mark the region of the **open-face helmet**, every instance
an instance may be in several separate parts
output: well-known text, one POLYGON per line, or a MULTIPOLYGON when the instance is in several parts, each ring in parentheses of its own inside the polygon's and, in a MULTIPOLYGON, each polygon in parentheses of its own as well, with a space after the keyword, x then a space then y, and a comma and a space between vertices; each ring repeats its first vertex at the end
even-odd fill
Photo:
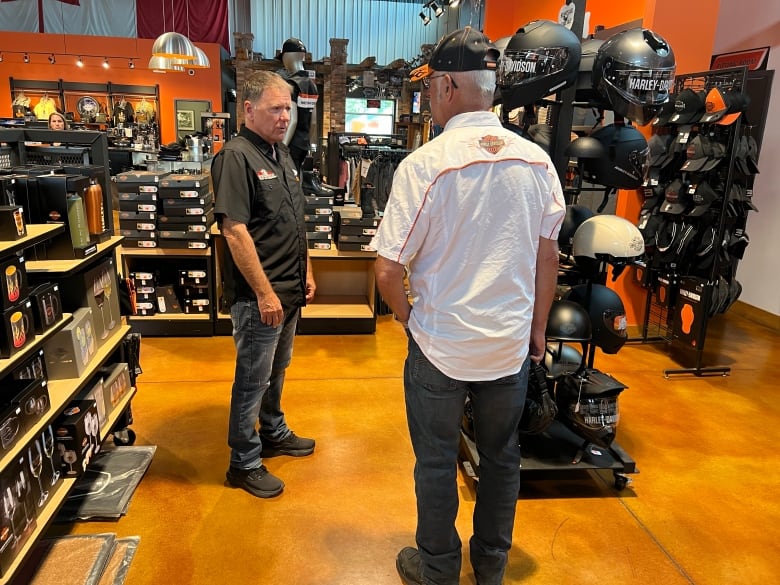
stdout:
POLYGON ((645 28, 636 28, 617 33, 601 45, 594 60, 592 78, 594 87, 615 113, 631 120, 639 125, 646 125, 658 114, 668 100, 674 85, 676 62, 671 46, 657 33, 645 28))
POLYGON ((548 20, 535 20, 521 27, 510 39, 499 60, 497 74, 497 85, 501 90, 504 108, 512 109, 532 104, 573 84, 578 74, 581 46, 577 35, 564 26, 548 20))
POLYGON ((591 343, 608 354, 615 354, 620 350, 627 340, 627 321, 624 305, 619 295, 613 290, 601 284, 582 284, 572 287, 566 296, 566 300, 574 302, 582 306, 588 313, 592 331, 591 343))

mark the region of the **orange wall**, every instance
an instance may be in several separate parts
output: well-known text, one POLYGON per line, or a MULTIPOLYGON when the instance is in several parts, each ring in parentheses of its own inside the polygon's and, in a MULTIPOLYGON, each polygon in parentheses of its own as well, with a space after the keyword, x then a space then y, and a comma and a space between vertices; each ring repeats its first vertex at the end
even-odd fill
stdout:
MULTIPOLYGON (((557 21, 559 10, 564 4, 566 0, 538 0, 534 2, 519 2, 515 0, 486 0, 485 9, 485 22, 484 31, 487 36, 494 40, 506 36, 514 34, 518 28, 533 20, 542 19, 557 21)), ((607 28, 642 18, 645 8, 646 0, 587 0, 586 5, 586 10, 591 13, 589 34, 593 32, 594 25, 603 25, 607 28)))
MULTIPOLYGON (((210 43, 196 43, 206 54, 211 64, 210 69, 195 69, 193 77, 184 72, 157 74, 146 68, 150 57, 153 40, 106 37, 9 32, 3 31, 0 35, 0 50, 4 59, 0 64, 0 79, 14 79, 97 83, 104 84, 108 82, 125 85, 159 85, 161 136, 163 144, 176 140, 174 106, 175 99, 211 100, 213 111, 220 111, 222 102, 220 56, 220 45, 210 43), (75 67, 75 61, 80 55, 86 65, 82 68, 75 67), (108 56, 111 67, 107 69, 102 68, 103 58, 108 56), (30 63, 23 63, 23 51, 29 51, 30 63), (47 59, 54 52, 57 62, 51 65, 47 59), (135 60, 135 70, 128 67, 130 57, 135 60)), ((0 117, 12 116, 10 84, 7 91, 0 91, 0 117)))

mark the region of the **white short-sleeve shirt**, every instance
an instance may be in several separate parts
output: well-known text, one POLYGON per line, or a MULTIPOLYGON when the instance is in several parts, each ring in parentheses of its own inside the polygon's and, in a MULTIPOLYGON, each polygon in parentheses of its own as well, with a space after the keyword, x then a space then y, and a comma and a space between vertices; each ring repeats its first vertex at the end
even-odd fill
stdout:
POLYGON ((456 115, 447 124, 441 135, 411 153, 397 168, 384 216, 372 244, 380 255, 408 267, 413 308, 409 322, 410 332, 428 359, 448 377, 466 381, 492 380, 518 372, 527 356, 534 301, 536 261, 540 238, 556 239, 566 210, 561 186, 549 156, 536 144, 502 127, 496 115, 491 112, 474 112, 456 115))

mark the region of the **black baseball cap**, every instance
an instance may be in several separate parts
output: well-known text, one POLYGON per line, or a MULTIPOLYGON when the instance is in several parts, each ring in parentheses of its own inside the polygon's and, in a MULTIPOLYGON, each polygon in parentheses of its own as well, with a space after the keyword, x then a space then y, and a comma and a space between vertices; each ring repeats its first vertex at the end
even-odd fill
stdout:
POLYGON ((433 50, 429 62, 413 70, 410 74, 410 80, 417 81, 429 77, 434 70, 448 72, 496 69, 500 53, 485 35, 468 26, 442 37, 433 50))
POLYGON ((707 155, 707 144, 705 144, 706 137, 698 135, 691 140, 686 149, 687 160, 682 166, 680 170, 690 172, 696 172, 701 171, 704 166, 710 161, 707 155))
POLYGON ((696 187, 692 198, 695 206, 687 215, 690 217, 698 217, 704 215, 713 203, 718 200, 719 196, 706 181, 701 181, 696 187))
POLYGON ((677 179, 668 185, 665 191, 665 200, 661 207, 660 212, 677 215, 684 213, 688 206, 689 199, 687 193, 688 186, 682 183, 681 179, 677 179))
POLYGON ((663 126, 669 123, 670 119, 675 113, 675 95, 670 95, 667 101, 664 103, 662 108, 652 122, 652 126, 663 126))
POLYGON ((306 53, 307 49, 301 40, 297 38, 291 37, 284 42, 282 48, 281 52, 276 55, 276 59, 281 60, 283 54, 288 53, 293 53, 297 52, 306 53))
POLYGON ((706 92, 703 91, 697 92, 691 89, 684 89, 677 96, 674 103, 675 113, 670 117, 669 122, 676 124, 689 124, 698 122, 705 110, 706 92))

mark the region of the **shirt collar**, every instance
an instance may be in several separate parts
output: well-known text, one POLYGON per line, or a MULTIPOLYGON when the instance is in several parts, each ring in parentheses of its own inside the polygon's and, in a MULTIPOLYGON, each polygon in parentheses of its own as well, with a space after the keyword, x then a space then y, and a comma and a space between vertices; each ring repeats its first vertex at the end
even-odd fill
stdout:
POLYGON ((239 135, 247 139, 266 156, 271 159, 274 159, 273 151, 273 147, 256 133, 250 130, 246 126, 242 126, 239 132, 239 135))
POLYGON ((490 111, 476 111, 458 114, 452 117, 445 126, 444 131, 456 128, 470 127, 475 126, 501 126, 500 121, 496 114, 490 111))

